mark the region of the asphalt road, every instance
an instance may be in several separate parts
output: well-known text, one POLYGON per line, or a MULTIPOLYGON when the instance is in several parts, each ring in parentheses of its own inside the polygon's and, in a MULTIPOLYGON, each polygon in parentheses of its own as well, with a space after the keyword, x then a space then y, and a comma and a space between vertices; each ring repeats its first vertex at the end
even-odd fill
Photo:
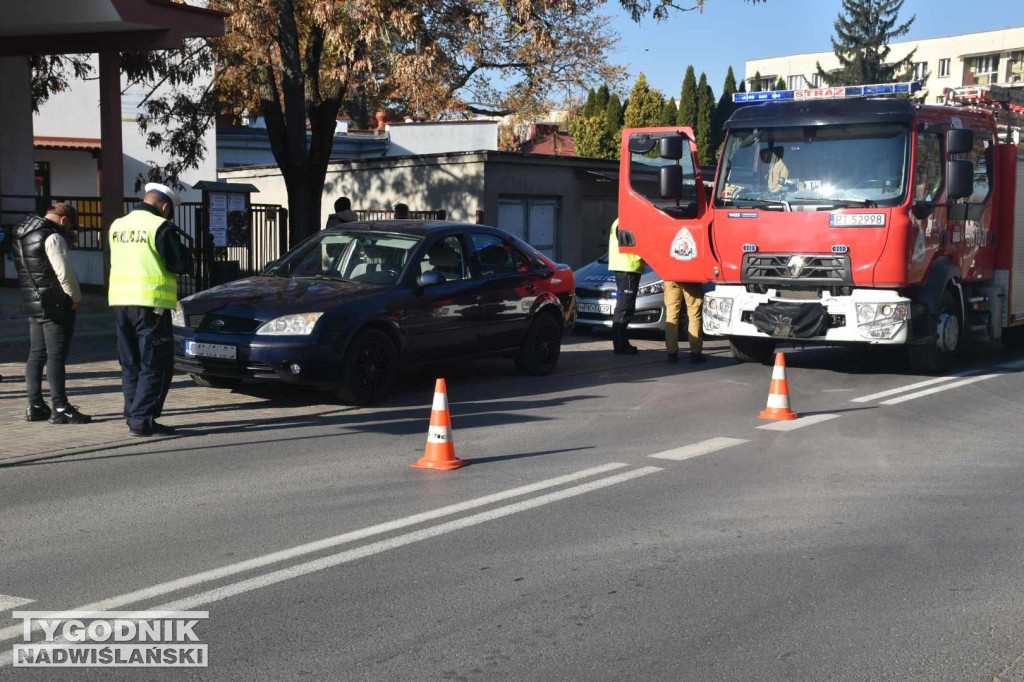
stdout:
MULTIPOLYGON (((653 351, 648 365, 532 379, 517 376, 504 364, 486 363, 447 372, 457 453, 471 465, 447 474, 410 469, 425 441, 432 375, 407 378, 392 404, 373 410, 349 410, 329 419, 97 453, 0 470, 0 593, 10 609, 209 610, 195 631, 209 648, 210 668, 187 670, 33 670, 0 666, 0 680, 78 680, 1021 680, 1024 651, 1023 358, 986 348, 958 369, 961 375, 937 380, 905 374, 898 359, 835 348, 788 353, 793 407, 807 418, 786 431, 758 428, 772 370, 715 357, 706 366, 664 365, 653 351)), ((6 663, 21 631, 0 595, 0 663, 6 663)))

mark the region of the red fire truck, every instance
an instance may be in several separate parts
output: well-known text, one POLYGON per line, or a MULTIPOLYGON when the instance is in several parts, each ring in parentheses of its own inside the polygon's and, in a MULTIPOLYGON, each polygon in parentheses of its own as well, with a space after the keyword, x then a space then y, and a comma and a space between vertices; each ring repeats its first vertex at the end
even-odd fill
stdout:
POLYGON ((981 336, 1014 344, 1024 343, 1024 157, 1013 144, 1001 144, 994 113, 974 107, 924 106, 898 95, 917 92, 916 84, 746 94, 729 121, 714 182, 701 176, 693 132, 686 128, 627 129, 623 132, 619 200, 619 233, 623 251, 639 253, 666 280, 715 282, 715 290, 705 297, 704 333, 727 337, 736 359, 770 363, 777 343, 906 345, 912 368, 930 372, 946 370, 970 339, 981 336))

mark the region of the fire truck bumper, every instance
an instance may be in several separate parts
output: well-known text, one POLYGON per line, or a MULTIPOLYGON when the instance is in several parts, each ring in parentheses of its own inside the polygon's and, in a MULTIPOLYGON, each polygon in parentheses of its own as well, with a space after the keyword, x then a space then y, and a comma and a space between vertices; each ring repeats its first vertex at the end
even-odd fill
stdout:
POLYGON ((820 297, 782 290, 769 289, 765 294, 749 293, 744 286, 718 285, 714 291, 706 293, 703 308, 703 330, 706 335, 771 338, 806 343, 863 343, 881 345, 898 345, 907 343, 910 325, 911 301, 894 290, 854 289, 849 296, 833 296, 827 291, 820 292, 820 297))

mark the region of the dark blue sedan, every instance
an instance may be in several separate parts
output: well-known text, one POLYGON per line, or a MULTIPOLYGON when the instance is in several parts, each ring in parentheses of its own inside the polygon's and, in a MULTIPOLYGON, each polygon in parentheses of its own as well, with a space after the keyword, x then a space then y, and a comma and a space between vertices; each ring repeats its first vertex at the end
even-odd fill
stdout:
POLYGON ((375 403, 387 395, 402 367, 447 360, 500 356, 512 358, 524 374, 548 375, 557 365, 563 333, 571 327, 575 309, 573 273, 502 230, 478 225, 438 222, 390 221, 349 224, 322 232, 302 242, 260 275, 219 286, 182 300, 173 315, 176 370, 189 374, 198 386, 230 388, 247 379, 280 381, 331 389, 344 401, 362 405, 375 403))

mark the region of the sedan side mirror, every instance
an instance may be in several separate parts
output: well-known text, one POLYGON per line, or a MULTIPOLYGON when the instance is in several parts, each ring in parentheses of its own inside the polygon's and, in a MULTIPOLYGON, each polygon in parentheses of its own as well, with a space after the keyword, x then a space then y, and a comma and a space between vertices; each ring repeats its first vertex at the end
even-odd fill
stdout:
POLYGON ((444 276, 442 273, 435 271, 428 271, 430 272, 423 273, 417 277, 417 285, 420 287, 425 287, 432 286, 444 283, 446 281, 444 276))

